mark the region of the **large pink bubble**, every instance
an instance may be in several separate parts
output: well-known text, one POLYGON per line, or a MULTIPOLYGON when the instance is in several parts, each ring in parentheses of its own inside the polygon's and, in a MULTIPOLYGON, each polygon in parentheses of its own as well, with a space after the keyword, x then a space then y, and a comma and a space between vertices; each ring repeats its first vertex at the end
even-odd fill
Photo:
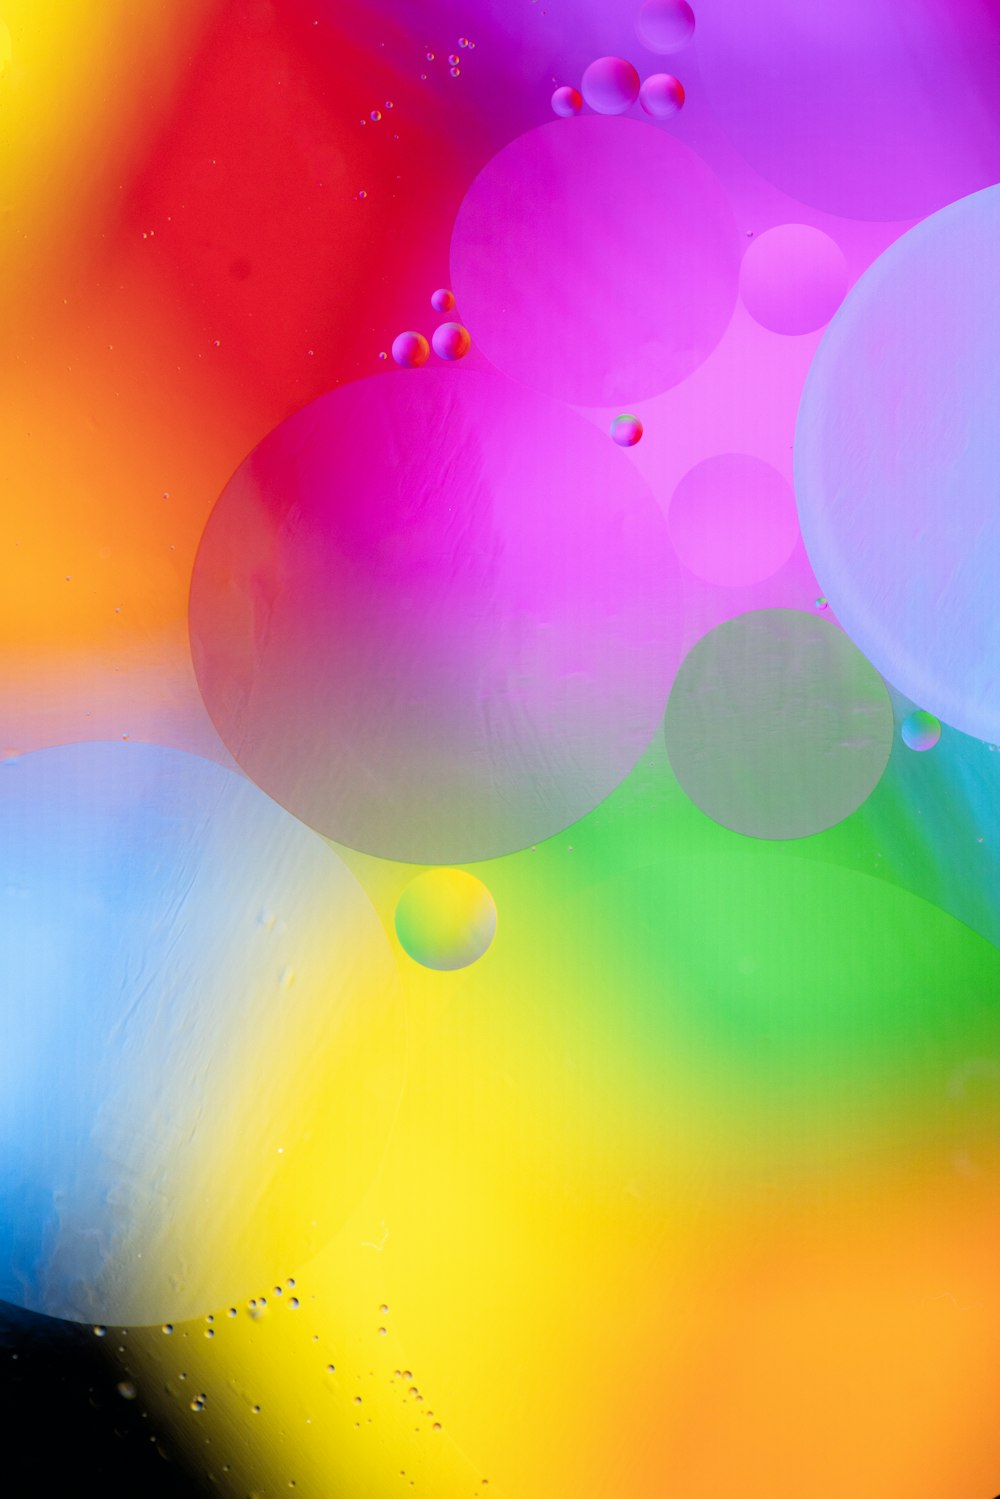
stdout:
POLYGON ((625 777, 658 728, 680 650, 679 577, 661 512, 635 466, 601 431, 577 415, 494 374, 457 366, 365 380, 324 395, 277 427, 241 465, 216 503, 196 558, 189 611, 198 684, 222 738, 243 769, 270 795, 326 836, 370 853, 416 863, 462 863, 498 855, 553 835, 593 807, 625 777))
POLYGON ((806 334, 826 324, 839 306, 847 289, 848 274, 845 257, 839 246, 820 229, 804 224, 783 224, 767 230, 749 244, 741 265, 740 290, 743 303, 756 321, 769 330, 786 335, 806 334))
POLYGON ((884 220, 919 217, 1000 178, 1000 5, 991 0, 841 0, 834 6, 797 0, 703 0, 698 7, 698 59, 709 104, 738 147, 761 174, 798 200, 849 217, 884 220))
POLYGON ((751 455, 731 452, 713 457, 696 464, 681 480, 673 494, 668 513, 669 535, 679 558, 691 572, 709 583, 730 587, 751 585, 769 578, 786 563, 800 537, 793 489, 771 465, 751 455))
POLYGON ((729 321, 735 300, 742 240, 719 181, 701 158, 674 137, 638 121, 585 116, 571 122, 555 121, 521 136, 498 153, 473 182, 457 215, 451 246, 452 277, 462 310, 481 351, 497 368, 532 387, 579 404, 629 406, 683 381, 716 347, 729 321))

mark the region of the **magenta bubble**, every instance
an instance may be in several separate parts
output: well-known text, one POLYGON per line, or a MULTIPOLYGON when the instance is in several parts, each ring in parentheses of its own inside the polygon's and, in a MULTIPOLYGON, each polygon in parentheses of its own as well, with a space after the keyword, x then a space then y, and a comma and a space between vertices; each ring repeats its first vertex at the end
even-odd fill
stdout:
POLYGON ((744 255, 740 275, 740 296, 752 317, 765 328, 781 334, 794 335, 811 332, 827 323, 842 301, 847 288, 848 274, 846 260, 839 246, 820 229, 804 224, 783 224, 770 229, 751 242, 744 255))
POLYGON ((452 281, 480 351, 499 369, 526 384, 573 403, 614 407, 647 399, 683 381, 716 347, 730 320, 736 297, 742 240, 718 178, 699 156, 668 132, 650 129, 644 122, 585 116, 571 123, 557 120, 527 133, 503 148, 472 182, 456 218, 451 247, 452 281))
POLYGON ((573 117, 580 113, 583 103, 583 99, 579 91, 569 86, 561 86, 555 90, 551 98, 551 105, 555 114, 564 118, 573 117))
POLYGON ((677 78, 671 74, 653 74, 644 81, 640 90, 639 100, 644 111, 652 117, 659 119, 668 118, 675 114, 682 108, 685 98, 683 86, 677 78))
POLYGON ((590 421, 491 372, 433 367, 419 381, 370 378, 338 388, 295 413, 264 439, 231 478, 210 516, 196 559, 189 606, 192 649, 200 691, 223 740, 247 775, 308 825, 343 844, 404 862, 453 865, 500 855, 554 835, 605 798, 628 773, 657 732, 681 648, 682 589, 663 517, 645 481, 590 421))
POLYGON ((691 39, 695 28, 695 15, 687 0, 645 0, 636 18, 635 27, 639 39, 649 50, 659 54, 668 54, 681 48, 691 39))
POLYGON ((992 0, 845 0, 833 5, 794 0, 703 0, 698 12, 698 63, 709 105, 731 139, 761 175, 798 201, 847 217, 892 221, 920 217, 1000 179, 1000 7, 992 0))
POLYGON ((790 557, 800 536, 792 487, 769 463, 746 453, 729 453, 711 457, 695 465, 681 480, 672 495, 667 518, 672 543, 680 560, 693 574, 712 584, 729 587, 748 586, 770 578, 790 557))
POLYGON ((470 351, 471 341, 468 331, 464 326, 455 322, 447 322, 438 326, 431 338, 434 351, 440 358, 449 361, 456 361, 461 359, 470 351))
POLYGON ((615 443, 624 447, 631 447, 639 442, 643 434, 643 426, 639 418, 631 414, 624 413, 617 416, 611 421, 610 434, 615 443))
POLYGON ((639 94, 640 82, 636 69, 626 60, 618 57, 606 56, 593 61, 584 72, 581 85, 583 97, 591 109, 602 115, 617 115, 625 112, 635 101, 639 94))
POLYGON ((451 311, 455 305, 455 298, 453 292, 446 288, 438 288, 431 296, 431 305, 434 310, 440 313, 451 311))
POLYGON ((398 365, 409 368, 423 366, 429 355, 429 345, 427 340, 420 332, 408 331, 398 335, 393 342, 391 349, 393 358, 398 365))

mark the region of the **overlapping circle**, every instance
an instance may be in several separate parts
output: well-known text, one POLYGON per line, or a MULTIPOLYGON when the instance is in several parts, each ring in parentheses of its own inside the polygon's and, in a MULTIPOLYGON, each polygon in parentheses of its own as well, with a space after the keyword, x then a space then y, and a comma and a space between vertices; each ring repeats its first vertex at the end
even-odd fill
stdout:
POLYGON ((354 1208, 378 1163, 402 1085, 402 1020, 389 941, 364 891, 333 850, 241 776, 198 757, 155 746, 119 742, 69 745, 28 754, 0 768, 0 880, 6 892, 0 906, 0 1012, 4 1038, 0 1062, 0 1298, 30 1310, 89 1323, 149 1324, 187 1319, 268 1284, 317 1251, 354 1208))
POLYGON ((607 436, 574 413, 491 373, 452 367, 362 381, 324 396, 282 423, 242 464, 216 503, 195 562, 189 614, 195 667, 205 702, 229 750, 258 785, 319 832, 367 852, 414 863, 455 864, 496 856, 541 840, 568 825, 606 796, 630 770, 659 726, 680 648, 679 574, 659 507, 634 466, 607 436))
POLYGON ((452 278, 464 316, 479 348, 499 370, 540 391, 579 404, 627 406, 674 386, 699 366, 722 338, 735 304, 741 243, 729 204, 716 175, 687 145, 641 121, 593 116, 549 123, 514 140, 492 159, 470 186, 456 218, 451 245, 452 278))

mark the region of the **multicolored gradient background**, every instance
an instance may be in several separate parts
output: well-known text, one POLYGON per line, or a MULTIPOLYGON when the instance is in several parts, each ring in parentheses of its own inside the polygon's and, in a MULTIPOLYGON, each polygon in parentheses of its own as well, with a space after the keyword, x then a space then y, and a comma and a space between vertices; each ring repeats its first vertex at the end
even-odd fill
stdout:
MULTIPOLYGON (((5 263, 0 517, 0 1297, 42 1338, 54 1318, 88 1329, 96 1404, 138 1411, 188 1493, 606 1499, 801 1499, 992 1499, 1000 1490, 1000 503, 1000 6, 993 0, 699 0, 675 50, 657 50, 657 24, 684 11, 659 0, 4 0, 0 45, 5 263), (554 115, 550 96, 606 55, 682 80, 681 112, 554 115), (399 332, 466 325, 469 356, 404 370, 386 356, 399 332), (900 728, 915 710, 941 719, 940 740, 911 749, 900 728), (608 432, 623 411, 641 418, 642 440, 625 449, 608 432), (437 287, 454 289, 455 312, 431 310, 437 287)), ((12 1472, 33 1438, 9 1432, 12 1472)))

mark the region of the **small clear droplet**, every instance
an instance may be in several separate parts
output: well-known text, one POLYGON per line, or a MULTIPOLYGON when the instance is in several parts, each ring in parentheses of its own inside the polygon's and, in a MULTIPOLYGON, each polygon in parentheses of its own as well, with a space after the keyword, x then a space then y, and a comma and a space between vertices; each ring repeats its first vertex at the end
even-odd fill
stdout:
POLYGON ((382 1336, 386 1336, 387 1330, 383 1325, 378 1328, 378 1335, 382 1336))
POLYGON ((469 39, 466 37, 460 37, 459 40, 459 47, 463 49, 469 47, 469 39))
POLYGON ((362 1405, 362 1397, 359 1395, 354 1397, 354 1401, 355 1405, 362 1405))
POLYGON ((134 1383, 130 1381, 122 1381, 117 1386, 118 1392, 123 1399, 130 1400, 134 1400, 137 1395, 137 1389, 134 1383))
POLYGON ((228 1316, 231 1318, 235 1318, 237 1315, 237 1309, 234 1307, 230 1307, 228 1310, 228 1316))
POLYGON ((382 1304, 379 1309, 381 1315, 387 1315, 389 1312, 389 1306, 386 1304, 382 1304))
POLYGON ((100 1325, 95 1325, 92 1330, 94 1335, 99 1338, 105 1337, 107 1333, 107 1329, 106 1326, 100 1325))
POLYGON ((433 61, 435 58, 435 53, 428 51, 426 54, 426 61, 433 61))
POLYGON ((213 1328, 208 1328, 205 1332, 205 1337, 208 1339, 213 1339, 215 1335, 215 1332, 213 1328))
POLYGON ((456 77, 460 76, 460 68, 457 66, 452 66, 449 70, 451 76, 456 77))
POLYGON ((390 100, 385 100, 385 107, 388 111, 394 108, 394 103, 390 100))
POLYGON ((441 1431, 442 1427, 441 1422, 434 1422, 432 1428, 433 1431, 437 1432, 441 1431))
POLYGON ((371 110, 370 119, 374 122, 378 122, 382 119, 381 111, 377 110, 371 110))
POLYGON ((459 63, 459 58, 457 54, 454 53, 449 55, 448 61, 451 66, 457 66, 459 63))
POLYGON ((335 1365, 331 1363, 327 1367, 327 1372, 331 1374, 335 1372, 335 1365))
POLYGON ((367 194, 366 190, 360 190, 357 196, 359 200, 363 200, 367 198, 367 194))
POLYGON ((298 1309, 300 1305, 299 1297, 294 1296, 290 1298, 289 1306, 290 1304, 291 1309, 298 1309))

